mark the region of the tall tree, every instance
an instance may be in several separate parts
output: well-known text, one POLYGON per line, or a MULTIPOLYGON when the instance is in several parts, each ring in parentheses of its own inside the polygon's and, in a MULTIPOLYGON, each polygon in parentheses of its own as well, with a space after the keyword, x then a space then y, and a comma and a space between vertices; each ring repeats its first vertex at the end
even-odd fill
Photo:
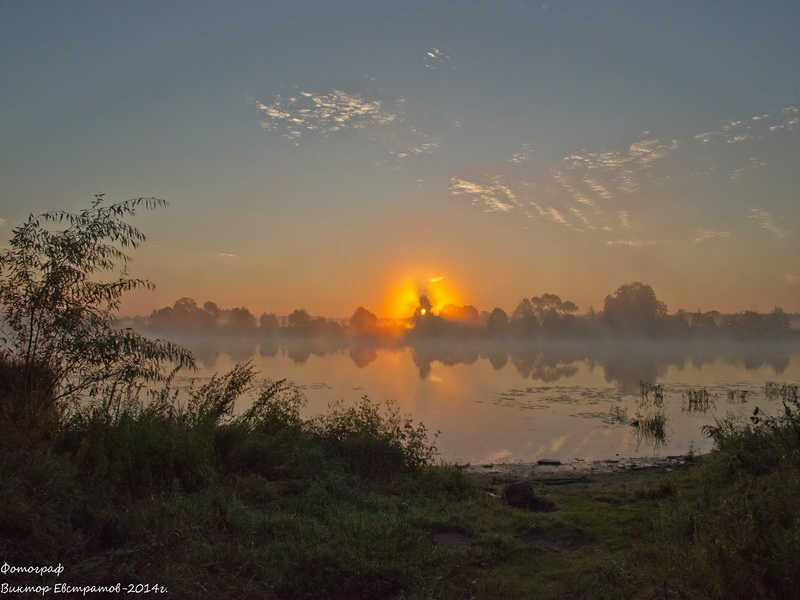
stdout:
POLYGON ((378 319, 376 315, 363 307, 359 306, 350 318, 350 324, 352 329, 356 334, 361 335, 372 333, 378 328, 378 319))
POLYGON ((311 318, 308 312, 304 309, 295 309, 287 318, 289 327, 295 330, 308 330, 311 324, 311 318))
POLYGON ((636 281, 619 287, 613 295, 606 296, 604 303, 603 316, 606 323, 614 329, 630 331, 653 332, 659 319, 667 314, 667 308, 665 304, 657 299, 656 295, 651 286, 636 281))

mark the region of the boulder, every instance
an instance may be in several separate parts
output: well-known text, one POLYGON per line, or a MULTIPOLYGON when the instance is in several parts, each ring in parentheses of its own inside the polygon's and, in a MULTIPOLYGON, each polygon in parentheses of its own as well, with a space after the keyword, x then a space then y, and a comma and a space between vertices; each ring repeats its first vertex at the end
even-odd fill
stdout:
POLYGON ((510 505, 519 508, 529 508, 537 499, 535 494, 532 480, 525 480, 523 481, 515 482, 504 485, 503 490, 506 502, 510 505))
POLYGON ((534 511, 552 511, 556 509, 551 502, 536 497, 532 480, 524 480, 504 485, 503 490, 506 503, 512 507, 534 511))

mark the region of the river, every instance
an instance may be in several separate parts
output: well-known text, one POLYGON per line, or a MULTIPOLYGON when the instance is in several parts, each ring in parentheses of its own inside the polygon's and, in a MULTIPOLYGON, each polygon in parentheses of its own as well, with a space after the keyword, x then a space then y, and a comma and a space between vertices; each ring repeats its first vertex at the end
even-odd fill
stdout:
MULTIPOLYGON (((394 402, 400 413, 424 424, 430 432, 440 431, 436 444, 443 459, 477 463, 532 461, 542 458, 595 460, 707 452, 713 444, 701 428, 727 416, 746 419, 755 408, 776 415, 782 407, 780 400, 765 393, 766 382, 800 385, 800 346, 798 342, 658 343, 634 341, 598 341, 574 343, 491 343, 468 340, 452 340, 405 345, 336 340, 288 341, 275 339, 186 337, 175 340, 196 354, 199 370, 190 377, 198 384, 215 374, 224 374, 238 362, 251 361, 261 375, 300 388, 307 399, 306 416, 316 415, 338 400, 350 405, 365 395, 375 402, 394 402), (643 435, 641 426, 656 411, 665 418, 664 439, 643 435), (642 396, 642 384, 656 384, 664 405, 659 408, 652 395, 642 396), (708 410, 690 410, 689 399, 705 398, 708 410)), ((243 410, 250 400, 243 398, 236 407, 243 410)))

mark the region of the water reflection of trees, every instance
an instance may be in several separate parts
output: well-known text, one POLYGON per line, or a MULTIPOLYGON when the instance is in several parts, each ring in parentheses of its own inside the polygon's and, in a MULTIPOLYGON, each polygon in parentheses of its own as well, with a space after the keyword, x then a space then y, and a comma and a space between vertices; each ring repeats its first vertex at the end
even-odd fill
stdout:
POLYGON ((412 359, 419 371, 420 377, 424 379, 428 377, 433 362, 438 362, 446 366, 453 366, 459 364, 474 364, 480 357, 479 347, 472 344, 456 343, 438 338, 437 340, 421 341, 410 346, 412 359))
POLYGON ((502 340, 448 339, 418 340, 408 343, 390 342, 376 338, 333 338, 233 336, 197 336, 173 340, 190 349, 203 369, 213 369, 220 355, 225 354, 234 362, 244 362, 256 356, 268 358, 283 354, 295 363, 304 364, 313 356, 323 357, 329 354, 346 352, 357 368, 366 368, 378 359, 381 352, 391 349, 408 348, 412 360, 422 379, 429 377, 434 362, 444 366, 471 365, 484 360, 495 370, 506 369, 510 365, 524 378, 550 383, 575 375, 583 364, 591 369, 602 369, 606 380, 628 393, 637 393, 640 381, 658 381, 670 368, 681 370, 689 368, 701 370, 718 361, 745 370, 770 369, 779 377, 789 366, 792 354, 798 352, 797 344, 786 343, 707 343, 703 344, 657 343, 632 340, 603 340, 560 342, 526 342, 502 340))
POLYGON ((368 340, 354 343, 351 347, 349 353, 352 360, 359 368, 362 368, 377 360, 379 344, 368 340))
POLYGON ((583 359, 564 348, 560 348, 547 350, 535 347, 515 347, 510 353, 511 362, 522 377, 541 381, 547 383, 551 383, 559 380, 563 377, 570 377, 577 373, 580 363, 583 359))

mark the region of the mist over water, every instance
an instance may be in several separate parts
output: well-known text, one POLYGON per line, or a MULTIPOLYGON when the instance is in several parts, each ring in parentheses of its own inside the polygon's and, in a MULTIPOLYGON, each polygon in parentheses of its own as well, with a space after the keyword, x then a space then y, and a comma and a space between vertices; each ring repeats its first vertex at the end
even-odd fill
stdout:
MULTIPOLYGON (((441 431, 437 445, 443 458, 473 463, 531 461, 544 457, 593 460, 710 451, 711 443, 700 428, 730 414, 748 418, 755 406, 774 415, 781 408, 780 402, 766 396, 764 388, 767 381, 800 385, 800 349, 796 340, 733 342, 657 342, 600 339, 568 342, 451 339, 445 338, 412 342, 326 338, 310 339, 197 336, 172 337, 194 353, 200 371, 180 376, 182 385, 226 372, 238 362, 251 361, 262 377, 281 379, 303 390, 308 401, 306 415, 322 413, 332 402, 354 403, 364 395, 377 402, 394 401, 402 413, 424 423, 431 432, 441 431), (645 416, 646 408, 641 405, 643 382, 663 385, 666 439, 658 441, 643 438, 631 423, 645 416), (709 393, 708 411, 687 410, 687 398, 700 391, 709 393)), ((246 408, 246 398, 237 408, 246 408)))

